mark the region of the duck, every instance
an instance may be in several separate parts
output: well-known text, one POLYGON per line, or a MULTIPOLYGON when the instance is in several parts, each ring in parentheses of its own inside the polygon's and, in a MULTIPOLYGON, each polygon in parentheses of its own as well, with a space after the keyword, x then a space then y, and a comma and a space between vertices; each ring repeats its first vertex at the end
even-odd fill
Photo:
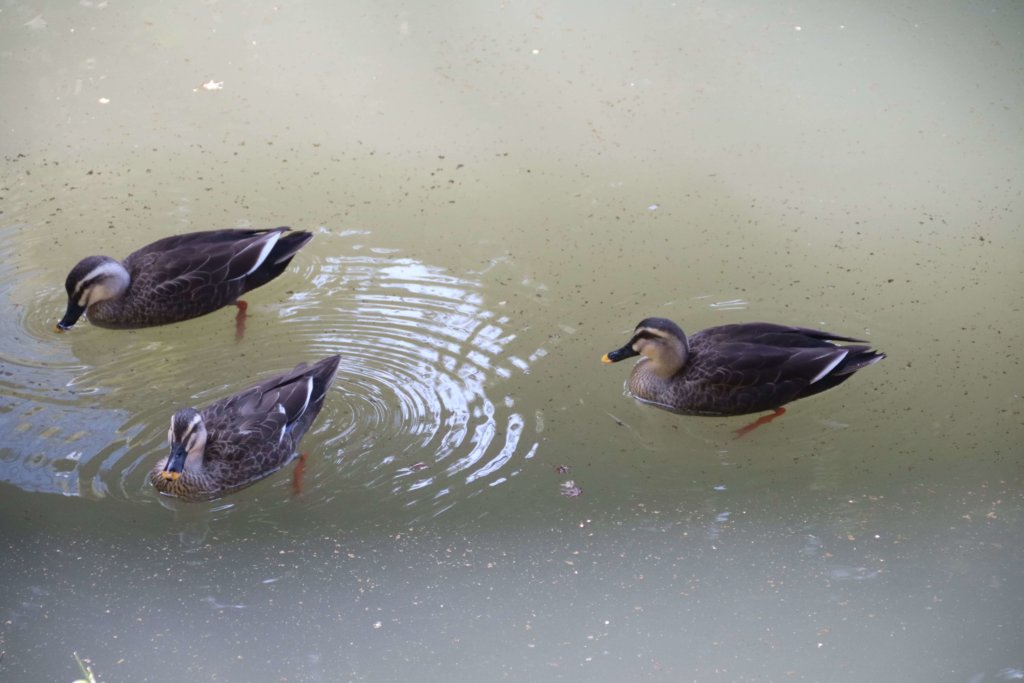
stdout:
POLYGON ((285 270, 296 253, 312 239, 312 233, 280 227, 272 229, 224 229, 189 233, 166 237, 141 248, 120 261, 108 256, 89 256, 78 262, 66 277, 65 287, 68 298, 66 312, 56 326, 58 333, 70 330, 84 313, 92 324, 107 328, 139 328, 173 323, 207 314, 231 304, 238 306, 240 320, 244 318, 247 306, 239 297, 249 291, 270 282, 285 270))
POLYGON ((189 501, 210 500, 238 491, 276 472, 293 459, 300 441, 317 417, 323 405, 326 394, 338 370, 340 355, 333 355, 310 365, 301 362, 292 370, 263 381, 199 410, 192 407, 181 408, 172 415, 168 432, 169 454, 158 461, 150 472, 149 481, 159 493, 189 501))
POLYGON ((723 417, 773 411, 771 415, 737 431, 738 437, 784 413, 784 405, 836 387, 858 371, 885 358, 885 354, 872 349, 865 341, 820 330, 761 322, 731 324, 704 329, 687 337, 678 324, 666 318, 650 317, 637 324, 629 341, 620 348, 605 354, 601 360, 608 365, 634 356, 643 356, 633 368, 628 381, 629 392, 641 401, 678 414, 723 417))

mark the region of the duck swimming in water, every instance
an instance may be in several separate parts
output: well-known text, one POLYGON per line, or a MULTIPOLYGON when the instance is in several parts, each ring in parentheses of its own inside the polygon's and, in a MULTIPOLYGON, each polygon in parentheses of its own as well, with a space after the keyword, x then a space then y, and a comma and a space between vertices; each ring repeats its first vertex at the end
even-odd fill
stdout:
POLYGON ((885 358, 885 354, 873 350, 861 340, 813 329, 758 322, 727 325, 705 329, 687 337, 677 324, 665 318, 653 317, 640 321, 627 345, 603 355, 602 362, 612 363, 636 356, 643 356, 631 372, 628 383, 629 391, 640 400, 680 414, 710 416, 734 416, 771 410, 775 412, 738 431, 738 437, 785 412, 783 405, 830 389, 849 379, 854 373, 885 358), (832 341, 847 342, 852 345, 836 345, 832 341))
POLYGON ((150 474, 149 481, 161 493, 189 500, 205 500, 222 496, 248 486, 273 473, 291 461, 300 441, 321 410, 326 393, 336 374, 341 357, 336 355, 324 359, 311 366, 303 363, 288 372, 266 380, 199 410, 184 407, 173 414, 168 434, 170 453, 156 464, 150 474))
POLYGON ((249 291, 270 282, 285 270, 294 256, 312 237, 312 233, 281 227, 268 230, 229 229, 189 233, 161 239, 132 253, 121 262, 107 256, 91 256, 82 260, 70 271, 65 283, 68 299, 66 312, 57 325, 58 332, 71 329, 84 312, 96 326, 112 328, 136 328, 168 324, 204 315, 230 304, 239 306, 239 320, 245 317, 246 303, 238 298, 249 291))

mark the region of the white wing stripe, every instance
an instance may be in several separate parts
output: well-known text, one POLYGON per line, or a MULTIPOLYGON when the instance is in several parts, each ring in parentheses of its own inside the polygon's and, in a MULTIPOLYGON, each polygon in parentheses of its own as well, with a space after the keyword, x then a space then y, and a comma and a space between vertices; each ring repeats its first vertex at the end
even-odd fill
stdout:
POLYGON ((281 232, 268 233, 260 254, 252 268, 240 277, 245 277, 256 271, 265 261, 281 235, 281 232))
POLYGON ((844 350, 842 353, 836 355, 835 359, 813 378, 809 384, 813 384, 829 374, 835 367, 845 359, 849 352, 844 350))
POLYGON ((307 377, 306 382, 306 394, 302 409, 296 417, 296 419, 303 414, 306 410, 309 404, 312 393, 313 387, 313 381, 312 377, 307 377))

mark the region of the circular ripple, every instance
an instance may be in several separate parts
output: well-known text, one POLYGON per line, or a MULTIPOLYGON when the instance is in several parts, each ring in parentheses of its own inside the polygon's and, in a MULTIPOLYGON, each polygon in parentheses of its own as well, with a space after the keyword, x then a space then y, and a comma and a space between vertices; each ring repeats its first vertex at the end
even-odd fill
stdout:
POLYGON ((106 429, 96 436, 88 427, 88 406, 68 387, 86 367, 65 344, 61 344, 54 327, 64 307, 63 275, 58 281, 46 282, 46 267, 39 266, 46 254, 54 252, 52 239, 24 224, 13 224, 0 228, 0 355, 0 430, 4 435, 4 444, 0 451, 0 479, 27 490, 74 494, 78 492, 75 473, 84 453, 98 450, 108 443, 106 429))
MULTIPOLYGON (((323 353, 341 352, 343 362, 321 426, 324 457, 331 459, 346 482, 359 482, 364 488, 401 498, 404 505, 428 504, 434 515, 458 501, 508 480, 537 449, 536 436, 510 396, 491 397, 497 387, 514 373, 527 371, 535 354, 515 354, 516 335, 508 318, 488 308, 480 283, 409 258, 349 246, 354 255, 326 257, 309 275, 315 286, 284 309, 289 335, 309 340, 323 353)), ((328 489, 337 483, 330 476, 315 486, 328 489)))

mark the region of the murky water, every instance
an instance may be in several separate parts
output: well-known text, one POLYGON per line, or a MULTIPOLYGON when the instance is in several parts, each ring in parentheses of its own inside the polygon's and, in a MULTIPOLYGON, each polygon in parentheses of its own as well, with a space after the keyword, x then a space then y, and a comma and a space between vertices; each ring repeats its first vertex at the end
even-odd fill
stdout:
POLYGON ((74 652, 89 659, 101 681, 254 680, 1015 680, 1024 675, 1024 423, 1021 417, 1024 255, 1022 222, 1024 13, 1017 4, 698 4, 107 3, 0 6, 0 73, 3 77, 0 197, 0 680, 74 680, 74 652), (889 358, 738 442, 730 437, 747 419, 684 418, 637 404, 623 393, 628 366, 599 363, 648 314, 673 318, 689 331, 721 323, 767 319, 867 338, 889 358), (55 335, 68 268, 88 253, 121 256, 166 234, 219 227, 292 225, 316 235, 281 278, 251 294, 246 337, 235 342, 234 310, 163 328, 116 332, 83 324, 55 335), (343 369, 302 449, 309 455, 301 495, 293 495, 290 469, 225 499, 192 505, 158 498, 145 482, 175 407, 208 403, 282 369, 337 352, 343 369))

